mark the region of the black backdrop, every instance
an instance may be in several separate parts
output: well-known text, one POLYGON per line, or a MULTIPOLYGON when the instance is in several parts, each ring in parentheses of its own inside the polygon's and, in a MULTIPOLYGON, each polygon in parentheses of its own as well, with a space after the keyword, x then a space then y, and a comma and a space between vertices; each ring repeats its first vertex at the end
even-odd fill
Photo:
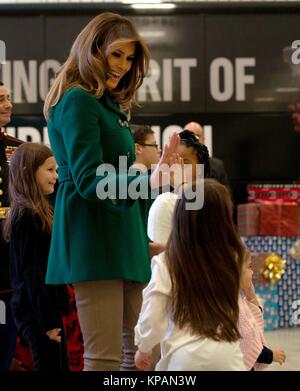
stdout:
MULTIPOLYGON (((292 182, 300 177, 299 153, 300 149, 300 135, 294 132, 290 113, 288 109, 289 104, 299 99, 300 79, 300 65, 292 63, 291 43, 300 38, 300 8, 281 5, 258 8, 244 7, 224 9, 212 7, 198 8, 185 7, 174 13, 151 12, 144 14, 134 14, 123 6, 113 10, 128 14, 133 20, 149 45, 152 61, 150 75, 138 95, 142 107, 133 112, 133 122, 160 126, 162 136, 165 128, 171 125, 183 126, 187 121, 194 120, 213 127, 213 155, 224 160, 236 201, 241 202, 246 199, 245 186, 247 182, 292 182)), ((75 36, 92 17, 103 10, 99 8, 61 9, 53 8, 0 7, 0 38, 6 45, 6 64, 0 67, 0 78, 11 88, 14 105, 14 118, 8 129, 12 134, 29 140, 47 142, 45 123, 41 115, 43 100, 55 72, 66 57, 75 36)))

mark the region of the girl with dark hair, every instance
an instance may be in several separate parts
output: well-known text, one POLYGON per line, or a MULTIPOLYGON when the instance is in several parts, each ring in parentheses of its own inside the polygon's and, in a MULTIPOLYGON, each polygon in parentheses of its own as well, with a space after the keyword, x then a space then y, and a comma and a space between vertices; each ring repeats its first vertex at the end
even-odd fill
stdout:
MULTIPOLYGON (((182 158, 185 164, 194 164, 192 165, 200 164, 204 164, 204 177, 206 178, 210 176, 209 152, 205 145, 200 143, 198 136, 192 132, 188 130, 184 130, 179 133, 180 143, 177 151, 182 158)), ((197 178, 195 177, 196 171, 192 179, 194 182, 197 178)))
POLYGON ((60 286, 47 286, 45 282, 52 228, 53 212, 46 196, 52 193, 57 179, 56 162, 49 148, 43 145, 32 143, 24 143, 16 149, 12 156, 10 164, 9 183, 10 210, 4 226, 4 234, 10 245, 10 275, 13 292, 11 303, 12 312, 19 332, 29 344, 31 351, 35 369, 45 371, 61 371, 68 370, 68 362, 62 320, 62 316, 68 312, 68 297, 66 287, 60 286))
POLYGON ((173 228, 167 246, 167 250, 152 259, 152 278, 143 292, 143 305, 135 331, 135 341, 138 348, 135 359, 138 368, 146 369, 150 362, 151 350, 157 343, 161 343, 161 358, 155 370, 195 370, 199 371, 216 370, 245 370, 243 359, 239 345, 239 333, 237 327, 239 309, 238 304, 240 279, 244 256, 244 247, 236 231, 232 216, 232 203, 228 190, 222 185, 211 179, 205 179, 204 184, 204 206, 197 210, 188 210, 187 205, 191 200, 186 198, 185 191, 177 202, 173 219, 173 228))
MULTIPOLYGON (((180 142, 177 148, 177 152, 183 161, 186 179, 184 180, 188 183, 195 183, 197 179, 199 165, 201 164, 204 178, 209 177, 210 173, 209 156, 207 147, 199 142, 199 137, 189 130, 184 130, 179 133, 180 142)), ((148 236, 153 242, 161 244, 160 249, 161 247, 162 252, 170 234, 171 228, 172 216, 178 196, 177 195, 177 189, 174 189, 174 192, 166 192, 158 196, 150 208, 148 220, 148 236)))

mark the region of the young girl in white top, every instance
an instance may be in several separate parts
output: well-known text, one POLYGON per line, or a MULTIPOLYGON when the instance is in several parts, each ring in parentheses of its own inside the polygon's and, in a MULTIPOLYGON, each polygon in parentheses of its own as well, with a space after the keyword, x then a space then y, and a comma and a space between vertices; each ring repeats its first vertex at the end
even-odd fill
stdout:
MULTIPOLYGON (((163 249, 170 235, 172 217, 176 202, 178 198, 176 188, 174 192, 166 192, 159 195, 153 203, 150 209, 148 219, 148 236, 153 242, 161 244, 161 249, 163 249)), ((186 175, 186 180, 189 184, 198 180, 196 166, 202 164, 204 169, 203 176, 208 178, 210 174, 209 154, 206 146, 200 143, 197 135, 188 130, 184 130, 179 133, 180 142, 177 148, 177 152, 183 161, 186 170, 190 169, 191 175, 186 175)))
POLYGON ((166 252, 152 258, 152 278, 143 292, 143 305, 135 331, 135 342, 138 347, 135 359, 136 366, 141 369, 148 369, 152 349, 157 343, 161 343, 161 358, 155 370, 195 370, 199 371, 212 370, 246 370, 239 344, 239 333, 237 328, 238 312, 239 285, 244 251, 244 247, 237 234, 232 218, 232 203, 227 188, 211 179, 206 179, 204 183, 204 206, 198 210, 187 210, 186 205, 190 202, 184 192, 177 202, 173 218, 173 228, 167 246, 166 252))

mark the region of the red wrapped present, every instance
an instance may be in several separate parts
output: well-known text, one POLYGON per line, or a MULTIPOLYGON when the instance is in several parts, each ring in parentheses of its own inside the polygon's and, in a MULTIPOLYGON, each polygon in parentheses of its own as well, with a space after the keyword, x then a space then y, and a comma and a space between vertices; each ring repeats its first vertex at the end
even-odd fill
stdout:
POLYGON ((250 203, 246 204, 242 204, 238 205, 237 210, 237 217, 238 229, 241 236, 257 236, 258 234, 258 228, 259 204, 255 203, 250 203))
POLYGON ((264 202, 259 204, 259 227, 258 234, 262 236, 297 236, 299 232, 299 208, 298 204, 294 203, 270 202, 264 202))
POLYGON ((252 184, 247 186, 248 196, 248 202, 272 201, 293 202, 300 202, 300 184, 284 184, 286 185, 266 184, 262 185, 256 184, 252 184))

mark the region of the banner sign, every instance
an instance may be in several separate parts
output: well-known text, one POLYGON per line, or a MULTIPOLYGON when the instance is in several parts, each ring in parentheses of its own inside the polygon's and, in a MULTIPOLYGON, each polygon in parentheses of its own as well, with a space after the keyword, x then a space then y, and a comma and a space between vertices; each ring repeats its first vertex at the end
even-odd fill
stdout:
MULTIPOLYGON (((215 14, 191 14, 179 15, 130 16, 150 48, 151 58, 149 74, 137 94, 141 106, 135 113, 158 113, 275 112, 286 112, 290 103, 298 99, 300 95, 300 14, 215 14)), ((0 57, 0 78, 12 91, 16 114, 41 114, 43 102, 55 74, 66 59, 73 41, 77 35, 94 15, 25 15, 24 17, 0 16, 0 46, 3 58, 5 52, 5 61, 0 57)))

